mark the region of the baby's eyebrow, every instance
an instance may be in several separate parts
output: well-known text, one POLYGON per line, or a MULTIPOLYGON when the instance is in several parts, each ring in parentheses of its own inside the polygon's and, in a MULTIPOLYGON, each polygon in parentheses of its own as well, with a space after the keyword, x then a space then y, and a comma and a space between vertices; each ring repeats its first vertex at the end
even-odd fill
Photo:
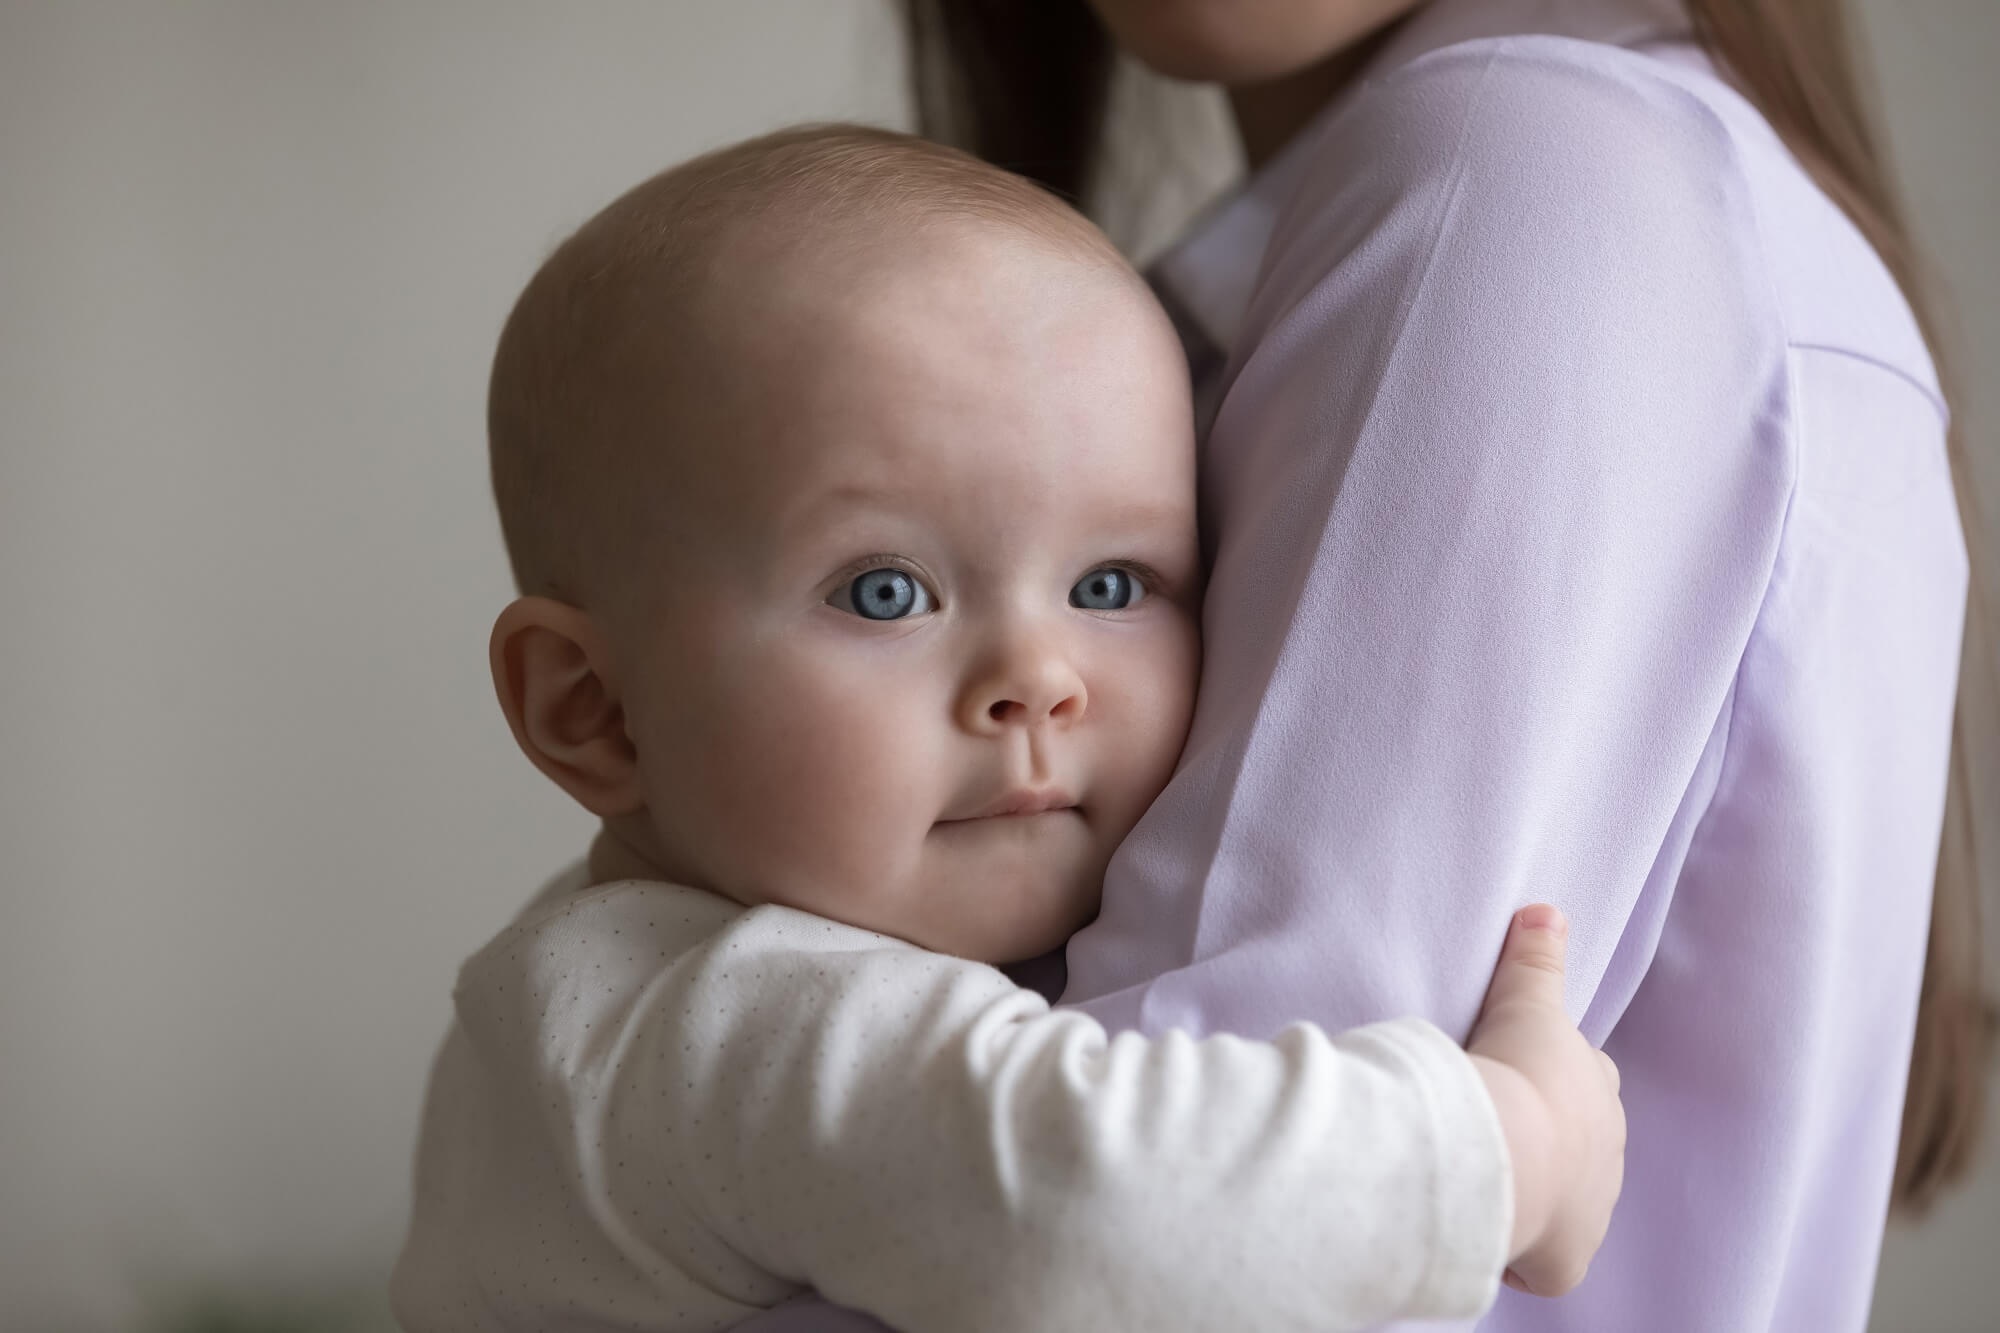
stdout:
MULTIPOLYGON (((808 528, 845 515, 870 513, 892 517, 920 517, 927 506, 920 487, 900 485, 890 478, 878 483, 845 478, 803 489, 783 505, 783 524, 788 529, 808 528)), ((1104 496, 1087 505, 1088 528, 1101 531, 1106 540, 1117 541, 1142 534, 1155 535, 1161 528, 1191 526, 1195 519, 1192 499, 1104 496)), ((1085 517, 1082 505, 1077 512, 1079 518, 1085 517)))
POLYGON ((873 510, 902 510, 908 507, 908 496, 904 490, 892 485, 876 486, 847 481, 803 491, 786 506, 790 522, 802 522, 823 516, 828 511, 873 510))
POLYGON ((1138 525, 1185 522, 1191 518, 1193 506, 1186 503, 1127 500, 1110 503, 1105 510, 1105 516, 1117 522, 1138 525))
POLYGON ((890 485, 873 485, 847 481, 836 483, 816 488, 810 494, 812 504, 867 504, 897 497, 898 488, 890 485))

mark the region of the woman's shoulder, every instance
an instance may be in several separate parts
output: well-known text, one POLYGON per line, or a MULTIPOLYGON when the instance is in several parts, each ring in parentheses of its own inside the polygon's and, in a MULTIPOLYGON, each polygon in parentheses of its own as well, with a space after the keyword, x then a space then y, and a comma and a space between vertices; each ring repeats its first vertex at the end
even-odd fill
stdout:
MULTIPOLYGON (((1729 128, 1692 93, 1631 66, 1644 58, 1572 39, 1504 38, 1444 47, 1374 79, 1317 128, 1278 216, 1239 330, 1212 446, 1277 434, 1271 422, 1310 420, 1344 446, 1393 420, 1400 438, 1428 435, 1468 474, 1531 466, 1541 475, 1588 476, 1637 488, 1598 507, 1654 508, 1657 459, 1668 456, 1709 485, 1744 489, 1716 502, 1782 512, 1796 473, 1786 323, 1748 172, 1729 128)), ((1529 490, 1542 509, 1523 507, 1527 523, 1574 492, 1554 484, 1529 490)))
MULTIPOLYGON (((1627 265, 1636 274, 1705 262, 1730 313, 1761 324, 1782 343, 1845 350, 1897 369, 1936 395, 1936 379, 1921 334, 1892 276, 1852 222, 1816 184, 1759 113, 1689 45, 1647 52, 1559 36, 1521 35, 1476 40, 1437 49, 1367 81, 1313 142, 1307 184, 1294 204, 1308 212, 1347 205, 1356 215, 1386 216, 1394 199, 1431 208, 1408 216, 1519 265, 1573 276, 1627 265), (1324 182, 1347 182, 1328 194, 1324 182)), ((1619 300, 1626 294, 1570 284, 1576 301, 1619 300)))
POLYGON ((1367 81, 1300 144, 1287 197, 1280 202, 1238 346, 1255 347, 1280 324, 1327 323, 1326 336, 1352 337, 1356 320, 1444 319, 1460 332, 1459 346, 1525 357, 1556 354, 1557 342, 1523 343, 1528 328, 1593 330, 1670 355, 1686 343, 1754 349, 1761 364, 1781 359, 1787 331, 1748 169, 1732 131, 1704 101, 1633 52, 1573 39, 1505 36, 1437 49, 1367 81))
MULTIPOLYGON (((1321 130, 1306 175, 1322 180, 1335 175, 1380 198, 1439 189, 1459 222, 1517 229, 1523 219, 1565 216, 1650 229, 1681 226, 1726 227, 1754 239, 1758 223, 1748 179, 1751 169, 1737 130, 1681 71, 1651 56, 1600 43, 1553 36, 1524 35, 1480 39, 1440 48, 1367 80, 1321 130), (1485 207, 1467 216, 1468 201, 1485 207)), ((1615 243, 1621 234, 1600 227, 1596 235, 1615 243)))

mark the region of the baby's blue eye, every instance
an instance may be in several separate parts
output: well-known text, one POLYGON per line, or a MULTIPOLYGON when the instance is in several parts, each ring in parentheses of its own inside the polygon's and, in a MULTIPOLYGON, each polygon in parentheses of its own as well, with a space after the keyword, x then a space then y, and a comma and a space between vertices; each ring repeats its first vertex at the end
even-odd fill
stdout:
POLYGON ((933 610, 933 601, 927 589, 911 575, 898 568, 879 568, 862 573, 836 591, 830 600, 833 605, 849 610, 864 618, 881 621, 895 620, 933 610))
POLYGON ((1096 610, 1113 610, 1126 609, 1142 600, 1145 594, 1144 586, 1129 570, 1107 566, 1093 570, 1077 582, 1070 591, 1069 604, 1078 608, 1096 610))

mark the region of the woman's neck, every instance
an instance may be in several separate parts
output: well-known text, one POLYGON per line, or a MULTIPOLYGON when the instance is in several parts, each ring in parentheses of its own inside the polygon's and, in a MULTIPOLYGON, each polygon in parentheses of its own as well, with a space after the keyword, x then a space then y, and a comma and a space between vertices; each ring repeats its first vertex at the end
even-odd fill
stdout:
POLYGON ((1387 36, 1399 26, 1400 18, 1341 48, 1309 67, 1268 83, 1226 89, 1231 111, 1250 170, 1261 168, 1327 104, 1343 91, 1375 54, 1387 36))

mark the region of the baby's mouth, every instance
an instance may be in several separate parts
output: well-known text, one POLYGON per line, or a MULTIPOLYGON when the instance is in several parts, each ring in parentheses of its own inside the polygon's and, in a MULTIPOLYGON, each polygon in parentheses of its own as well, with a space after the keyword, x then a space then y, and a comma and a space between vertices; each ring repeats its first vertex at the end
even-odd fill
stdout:
POLYGON ((1055 788, 1018 788, 1007 791, 968 811, 939 819, 940 824, 961 824, 979 820, 1015 818, 1067 813, 1081 814, 1081 808, 1069 793, 1055 788))

